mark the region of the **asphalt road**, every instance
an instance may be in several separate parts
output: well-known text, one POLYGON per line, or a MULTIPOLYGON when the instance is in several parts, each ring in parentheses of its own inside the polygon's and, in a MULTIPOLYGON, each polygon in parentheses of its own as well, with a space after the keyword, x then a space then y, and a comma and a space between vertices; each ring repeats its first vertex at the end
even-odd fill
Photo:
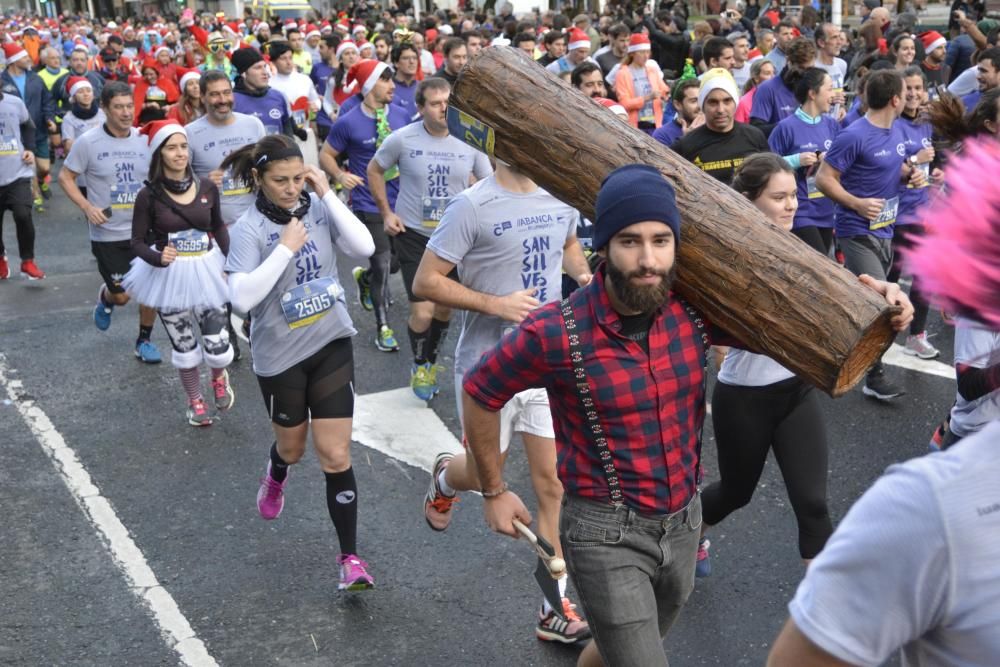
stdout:
MULTIPOLYGON (((97 332, 90 317, 99 280, 83 217, 60 193, 37 218, 37 261, 49 277, 30 283, 19 275, 0 283, 0 498, 0 545, 0 663, 10 665, 177 665, 181 659, 163 625, 140 596, 148 592, 125 575, 134 560, 118 561, 42 446, 58 436, 72 449, 160 584, 211 657, 224 665, 572 665, 579 649, 538 642, 532 633, 539 596, 532 578, 533 558, 525 545, 489 533, 481 518, 481 498, 463 497, 450 530, 436 535, 423 522, 421 502, 429 475, 357 443, 353 448, 361 504, 359 551, 369 561, 378 588, 358 595, 336 592, 336 542, 326 510, 323 478, 311 453, 293 473, 281 519, 266 523, 256 515, 255 496, 271 439, 269 423, 247 360, 231 371, 237 398, 234 409, 210 429, 191 429, 183 419, 184 399, 175 370, 167 363, 147 367, 132 357, 138 318, 134 306, 116 310, 110 331, 97 332), (21 414, 42 411, 53 429, 35 434, 21 414)), ((699 582, 667 644, 672 665, 762 665, 804 568, 797 555, 795 525, 774 461, 768 464, 753 502, 712 531, 714 575, 699 582)), ((830 501, 837 519, 889 463, 924 454, 931 430, 952 403, 954 380, 891 367, 910 392, 894 405, 875 404, 856 391, 838 400, 822 399, 831 438, 830 501)), ((355 342, 358 393, 365 395, 407 385, 409 353, 385 354, 373 348, 373 318, 351 304, 360 335, 355 342)), ((453 391, 447 381, 430 409, 457 436, 453 391)), ((393 321, 405 346, 405 297, 399 276, 393 276, 393 321)), ((944 363, 951 364, 952 332, 933 314, 930 327, 944 363)), ((532 498, 523 456, 514 455, 507 476, 513 488, 532 498)), ((708 481, 717 476, 710 420, 703 450, 708 481)), ((16 242, 9 218, 3 236, 16 271, 16 242)), ((158 328, 153 337, 169 360, 166 336, 158 328)), ((441 447, 431 439, 424 446, 429 457, 441 447)), ((458 334, 449 335, 449 356, 458 334)))

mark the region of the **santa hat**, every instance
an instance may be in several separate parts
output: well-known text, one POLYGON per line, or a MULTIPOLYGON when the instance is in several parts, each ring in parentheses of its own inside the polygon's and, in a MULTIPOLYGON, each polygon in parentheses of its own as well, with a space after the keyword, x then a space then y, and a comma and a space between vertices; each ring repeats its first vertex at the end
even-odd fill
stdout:
POLYGON ((628 112, 622 105, 615 101, 607 98, 593 98, 595 102, 596 102, 609 109, 614 113, 621 116, 628 117, 628 112))
POLYGON ((649 37, 644 34, 633 34, 630 38, 629 45, 627 51, 629 53, 651 49, 651 45, 649 37))
POLYGON ((374 44, 363 40, 361 40, 357 46, 359 53, 360 53, 366 49, 374 49, 374 44))
POLYGON ((30 57, 28 53, 20 44, 11 42, 3 44, 3 51, 6 62, 8 65, 21 59, 30 57))
POLYGON ((703 107, 705 101, 710 93, 716 90, 724 90, 734 101, 738 103, 740 96, 738 88, 732 75, 729 70, 722 68, 713 68, 704 73, 701 80, 698 97, 698 104, 699 108, 703 107))
POLYGON ((325 20, 321 23, 320 30, 320 34, 326 34, 331 33, 333 29, 329 21, 325 20))
POLYGON ((68 96, 71 100, 77 92, 84 88, 89 88, 93 89, 92 85, 86 77, 82 76, 70 76, 67 80, 66 85, 68 96))
POLYGON ((339 58, 345 51, 349 50, 353 50, 359 53, 358 47, 353 41, 349 40, 345 40, 337 47, 336 52, 336 56, 339 58))
POLYGON ((358 32, 367 33, 367 29, 365 25, 361 24, 356 24, 351 31, 352 36, 358 32))
POLYGON ((344 90, 348 92, 353 92, 359 83, 361 87, 360 91, 362 95, 367 95, 372 89, 384 72, 389 68, 384 62, 370 59, 366 59, 358 62, 350 68, 347 74, 344 90))
POLYGON ((179 86, 182 92, 188 83, 192 81, 200 80, 201 74, 199 70, 195 68, 179 71, 184 71, 179 80, 179 86))
POLYGON ((203 49, 207 49, 209 33, 198 25, 193 25, 188 28, 190 33, 196 41, 203 49))
POLYGON ((580 30, 575 28, 569 31, 568 42, 567 48, 570 51, 581 48, 585 48, 589 50, 591 47, 591 42, 587 34, 580 30))
POLYGON ((154 50, 154 56, 158 58, 159 54, 162 52, 172 53, 172 51, 169 47, 165 46, 160 46, 154 50))
POLYGON ((947 40, 939 32, 932 30, 921 33, 919 36, 923 46, 924 52, 929 54, 939 47, 946 46, 947 40))
POLYGON ((335 29, 341 31, 345 34, 350 33, 350 25, 344 21, 340 21, 335 25, 335 29))
POLYGON ((263 28, 271 29, 268 23, 264 21, 260 21, 255 25, 253 30, 254 34, 258 34, 263 28))
POLYGON ((306 37, 307 39, 313 36, 321 36, 321 32, 316 26, 312 24, 308 24, 306 27, 306 37))
POLYGON ((159 120, 148 123, 141 129, 141 133, 148 136, 150 153, 154 153, 169 137, 177 133, 182 134, 187 137, 184 127, 174 120, 159 120))
POLYGON ((140 72, 143 72, 147 69, 152 69, 158 73, 159 73, 157 61, 150 57, 146 57, 143 61, 141 65, 140 72))

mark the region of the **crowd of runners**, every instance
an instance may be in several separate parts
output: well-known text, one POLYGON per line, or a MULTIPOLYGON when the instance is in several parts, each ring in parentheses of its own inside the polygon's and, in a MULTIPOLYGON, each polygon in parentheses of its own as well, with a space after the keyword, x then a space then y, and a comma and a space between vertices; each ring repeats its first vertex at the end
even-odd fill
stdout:
MULTIPOLYGON (((682 2, 665 2, 651 13, 610 5, 602 14, 514 13, 502 2, 495 13, 439 11, 414 20, 413 11, 356 4, 339 13, 284 20, 187 12, 176 18, 8 17, 0 21, 0 216, 10 210, 18 247, 0 251, 0 282, 17 266, 28 280, 43 280, 33 220, 59 188, 86 219, 98 271, 93 326, 105 332, 137 303, 136 358, 150 365, 163 360, 153 333, 159 319, 185 394, 184 419, 194 427, 209 427, 237 398, 227 368, 250 357, 274 435, 256 502, 262 519, 280 517, 288 483, 310 435, 326 480, 326 501, 339 543, 339 588, 358 592, 376 585, 357 538, 359 492, 351 464, 355 344, 401 354, 400 377, 423 402, 453 382, 464 429, 465 454, 438 454, 423 505, 426 522, 436 532, 449 528, 461 491, 480 492, 490 527, 516 537, 512 520, 533 518, 502 477, 510 446, 520 440, 538 502, 534 527, 569 565, 558 581, 561 605, 540 601, 535 634, 542 640, 586 644, 579 664, 662 665, 663 639, 699 577, 710 576, 712 528, 750 501, 771 450, 779 466, 798 525, 798 552, 809 569, 771 659, 776 665, 877 664, 901 646, 910 665, 988 665, 1000 660, 996 580, 966 576, 952 559, 974 534, 955 513, 960 502, 990 508, 980 518, 1000 516, 985 484, 955 496, 967 454, 1000 415, 1000 326, 960 303, 948 313, 932 308, 921 272, 905 262, 907 251, 928 247, 929 204, 945 217, 944 198, 963 189, 973 159, 995 166, 987 147, 1000 131, 1000 23, 957 1, 946 28, 923 28, 917 15, 864 0, 859 27, 841 29, 820 7, 738 2, 700 20, 682 2), (930 317, 955 327, 956 396, 929 441, 940 463, 909 464, 879 483, 883 512, 863 500, 835 534, 827 504, 828 433, 815 387, 711 325, 671 290, 675 250, 683 240, 672 185, 651 167, 629 164, 606 177, 591 221, 537 185, 528 174, 463 142, 449 130, 449 96, 464 67, 484 49, 514 49, 560 79, 559 95, 583 95, 608 108, 606 124, 630 124, 748 200, 772 223, 801 239, 800 253, 821 253, 859 276, 857 290, 873 290, 902 311, 893 321, 908 355, 930 360, 940 356, 926 330, 930 317), (711 401, 720 477, 702 482, 699 452, 707 401, 711 401), (375 323, 375 339, 359 340, 346 304, 353 297, 375 323), (399 272, 409 306, 406 322, 392 322, 390 276, 399 272), (908 549, 911 555, 890 566, 862 549, 908 549), (449 328, 458 336, 453 368, 439 363, 449 328), (936 499, 914 510, 898 494, 921 492, 936 499)), ((860 390, 874 401, 905 400, 905 387, 878 362, 869 371, 860 390)), ((975 557, 994 573, 1000 525, 975 557)))

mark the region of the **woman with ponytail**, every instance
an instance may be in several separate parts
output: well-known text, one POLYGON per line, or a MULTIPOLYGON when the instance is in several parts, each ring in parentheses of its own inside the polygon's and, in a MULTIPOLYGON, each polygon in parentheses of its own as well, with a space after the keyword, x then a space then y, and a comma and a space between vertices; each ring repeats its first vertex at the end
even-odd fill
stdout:
POLYGON ((306 166, 296 142, 282 135, 270 135, 227 156, 220 166, 256 192, 256 201, 233 226, 231 250, 225 268, 229 275, 229 298, 235 309, 251 315, 250 336, 254 368, 275 435, 257 499, 258 510, 264 519, 276 519, 282 511, 290 466, 302 459, 310 433, 326 482, 326 501, 340 544, 340 590, 362 590, 374 586, 365 562, 357 556, 357 486, 351 464, 350 447, 354 401, 352 336, 356 333, 346 307, 344 291, 338 276, 336 249, 358 259, 368 258, 376 249, 370 233, 331 190, 325 175, 314 166, 306 166), (304 191, 307 184, 313 188, 313 195, 304 191))
POLYGON ((197 179, 192 171, 186 130, 175 121, 161 120, 149 124, 141 131, 148 136, 151 154, 147 182, 137 195, 133 211, 131 248, 137 254, 121 284, 137 302, 156 309, 171 342, 173 364, 178 370, 188 401, 186 416, 191 426, 209 426, 215 420, 202 396, 200 367, 203 360, 210 369, 215 409, 220 412, 230 409, 235 399, 226 370, 234 357, 227 328, 228 319, 226 307, 228 291, 223 273, 224 257, 229 248, 229 236, 221 215, 219 191, 211 179, 197 179))
POLYGON ((816 188, 815 177, 822 158, 831 145, 840 128, 838 122, 828 115, 833 95, 833 83, 829 74, 818 68, 809 68, 803 72, 794 92, 799 105, 794 114, 780 121, 768 139, 771 150, 784 157, 796 173, 798 206, 792 232, 819 252, 828 256, 833 245, 834 203, 816 188))

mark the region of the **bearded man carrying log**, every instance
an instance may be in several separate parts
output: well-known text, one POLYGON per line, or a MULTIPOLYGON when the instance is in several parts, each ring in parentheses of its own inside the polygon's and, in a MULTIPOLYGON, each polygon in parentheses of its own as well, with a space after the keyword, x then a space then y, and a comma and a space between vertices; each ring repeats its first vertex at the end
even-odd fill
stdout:
POLYGON ((502 480, 498 412, 516 392, 543 386, 550 397, 558 454, 558 474, 565 492, 560 531, 564 554, 595 639, 580 655, 580 665, 663 665, 666 661, 662 640, 692 590, 701 517, 698 492, 701 431, 705 414, 705 355, 710 344, 732 344, 767 355, 835 397, 851 389, 912 317, 913 308, 896 285, 867 279, 868 289, 842 267, 803 249, 802 242, 770 223, 747 201, 642 133, 622 123, 512 49, 489 48, 469 63, 457 82, 450 102, 459 111, 452 132, 511 165, 595 223, 593 246, 603 258, 591 282, 561 303, 552 302, 535 310, 465 375, 462 394, 465 433, 483 486, 485 518, 493 530, 516 538, 515 519, 530 524, 528 509, 502 480))
MULTIPOLYGON (((559 451, 558 473, 565 491, 560 530, 564 552, 595 641, 582 651, 578 665, 664 665, 663 639, 693 589, 696 555, 702 519, 698 490, 701 430, 705 414, 705 357, 710 344, 735 344, 706 323, 702 315, 672 290, 676 249, 681 245, 680 218, 672 185, 653 167, 631 164, 611 172, 598 192, 593 246, 604 258, 591 283, 560 303, 554 302, 536 309, 465 375, 462 395, 465 433, 482 482, 486 522, 494 531, 516 537, 514 518, 528 525, 532 518, 520 499, 502 479, 499 411, 516 393, 541 386, 548 390, 559 451)), ((896 285, 882 282, 872 285, 889 303, 903 308, 892 320, 893 329, 902 330, 912 317, 912 307, 896 285)))

